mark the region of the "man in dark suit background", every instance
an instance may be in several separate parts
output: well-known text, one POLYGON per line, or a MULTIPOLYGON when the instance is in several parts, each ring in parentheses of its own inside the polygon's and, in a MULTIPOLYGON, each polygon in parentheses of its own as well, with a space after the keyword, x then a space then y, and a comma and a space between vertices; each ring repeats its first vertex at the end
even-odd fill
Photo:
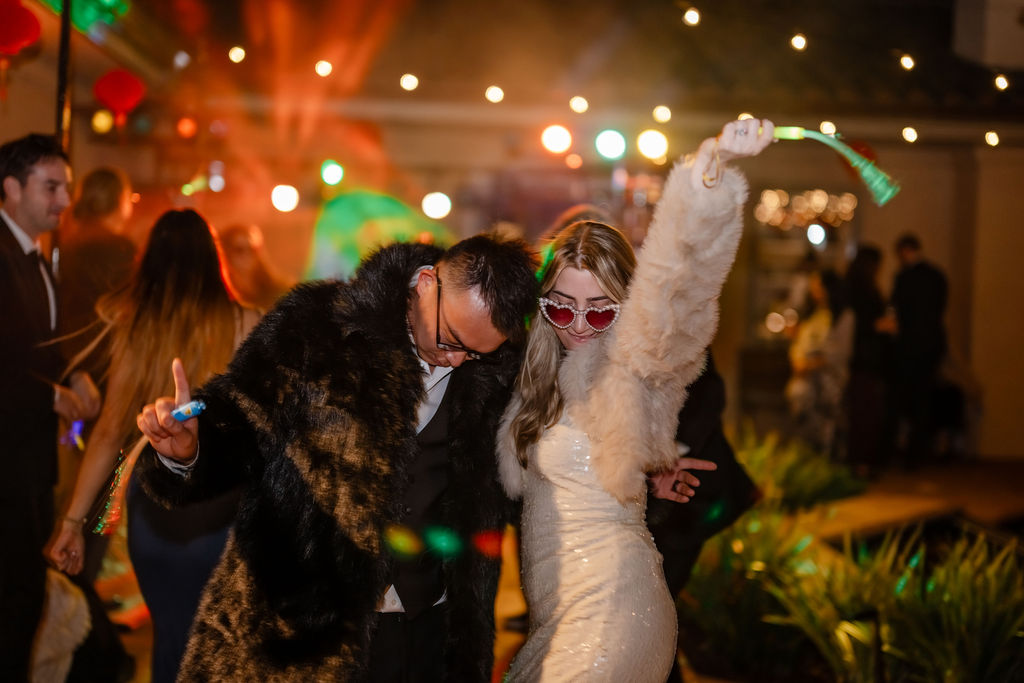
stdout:
POLYGON ((905 434, 904 462, 907 467, 921 466, 933 453, 935 429, 933 403, 939 377, 939 370, 947 350, 947 338, 943 320, 948 298, 947 278, 938 268, 924 260, 920 240, 913 233, 907 233, 896 242, 895 249, 901 268, 895 277, 890 303, 895 310, 898 329, 895 339, 895 352, 892 383, 894 414, 889 427, 890 439, 900 443, 899 434, 905 434))
POLYGON ((56 344, 49 344, 57 327, 57 294, 49 268, 39 249, 38 238, 56 228, 69 200, 70 169, 66 155, 54 138, 35 133, 0 145, 0 325, 0 459, 4 475, 0 480, 0 536, 4 545, 0 558, 0 679, 12 681, 28 681, 32 644, 44 605, 46 564, 41 553, 54 524, 53 488, 57 475, 56 449, 58 416, 73 420, 94 416, 100 403, 84 375, 74 375, 71 389, 58 383, 64 364, 56 344))

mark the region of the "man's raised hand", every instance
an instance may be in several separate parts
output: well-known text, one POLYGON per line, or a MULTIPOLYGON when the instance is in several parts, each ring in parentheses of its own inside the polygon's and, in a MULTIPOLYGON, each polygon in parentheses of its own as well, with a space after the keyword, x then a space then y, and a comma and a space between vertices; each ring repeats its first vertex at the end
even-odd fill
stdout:
POLYGON ((178 406, 191 401, 190 388, 181 359, 175 358, 172 363, 172 372, 175 388, 175 397, 160 397, 153 403, 145 406, 137 417, 137 425, 156 451, 166 457, 182 463, 192 462, 198 450, 198 423, 196 417, 180 422, 172 416, 172 411, 178 406))

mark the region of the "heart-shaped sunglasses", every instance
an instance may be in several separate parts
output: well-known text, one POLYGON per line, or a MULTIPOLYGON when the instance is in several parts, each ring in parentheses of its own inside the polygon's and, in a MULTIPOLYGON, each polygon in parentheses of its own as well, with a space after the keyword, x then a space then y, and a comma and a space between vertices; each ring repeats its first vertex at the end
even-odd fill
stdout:
POLYGON ((541 296, 539 300, 541 313, 548 322, 560 329, 566 329, 574 323, 577 316, 582 316, 586 324, 596 332, 603 332, 618 320, 621 304, 614 303, 599 307, 592 306, 580 311, 570 304, 560 303, 541 296))

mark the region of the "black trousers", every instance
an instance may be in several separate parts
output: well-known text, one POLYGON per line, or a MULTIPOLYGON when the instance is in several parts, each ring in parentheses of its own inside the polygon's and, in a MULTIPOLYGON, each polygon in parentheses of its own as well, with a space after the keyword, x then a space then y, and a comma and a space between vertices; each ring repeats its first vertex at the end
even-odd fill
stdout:
POLYGON ((382 613, 370 646, 369 679, 375 683, 394 683, 435 682, 445 680, 445 649, 448 630, 448 607, 446 602, 425 610, 413 619, 408 619, 405 613, 382 613))
POLYGON ((29 680, 32 644, 43 612, 45 593, 46 563, 42 552, 52 530, 54 522, 54 503, 52 489, 41 491, 26 491, 0 500, 0 536, 3 546, 0 556, 0 680, 16 682, 29 680))

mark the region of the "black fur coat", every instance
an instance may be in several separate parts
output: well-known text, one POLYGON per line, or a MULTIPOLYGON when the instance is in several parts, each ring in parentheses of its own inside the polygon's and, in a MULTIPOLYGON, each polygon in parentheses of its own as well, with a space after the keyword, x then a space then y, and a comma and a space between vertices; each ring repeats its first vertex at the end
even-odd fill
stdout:
MULTIPOLYGON (((150 494, 169 505, 212 496, 241 482, 244 488, 236 524, 201 601, 178 680, 359 680, 364 677, 368 646, 377 618, 376 607, 389 583, 391 560, 382 531, 401 516, 401 499, 416 446, 417 407, 423 395, 422 371, 407 333, 406 316, 410 280, 417 266, 434 263, 441 251, 424 245, 398 245, 382 249, 365 264, 351 283, 319 283, 299 287, 266 316, 240 348, 226 373, 215 377, 196 394, 209 406, 200 419, 200 454, 194 470, 184 479, 161 466, 149 448, 139 460, 139 471, 150 494)), ((446 657, 451 681, 490 680, 494 630, 492 606, 501 562, 474 549, 472 539, 478 532, 503 529, 510 508, 497 480, 494 439, 498 420, 507 401, 519 358, 504 346, 498 363, 469 362, 453 372, 448 391, 453 392, 449 433, 450 482, 442 501, 445 523, 464 540, 463 552, 443 565, 450 620, 446 657)))

